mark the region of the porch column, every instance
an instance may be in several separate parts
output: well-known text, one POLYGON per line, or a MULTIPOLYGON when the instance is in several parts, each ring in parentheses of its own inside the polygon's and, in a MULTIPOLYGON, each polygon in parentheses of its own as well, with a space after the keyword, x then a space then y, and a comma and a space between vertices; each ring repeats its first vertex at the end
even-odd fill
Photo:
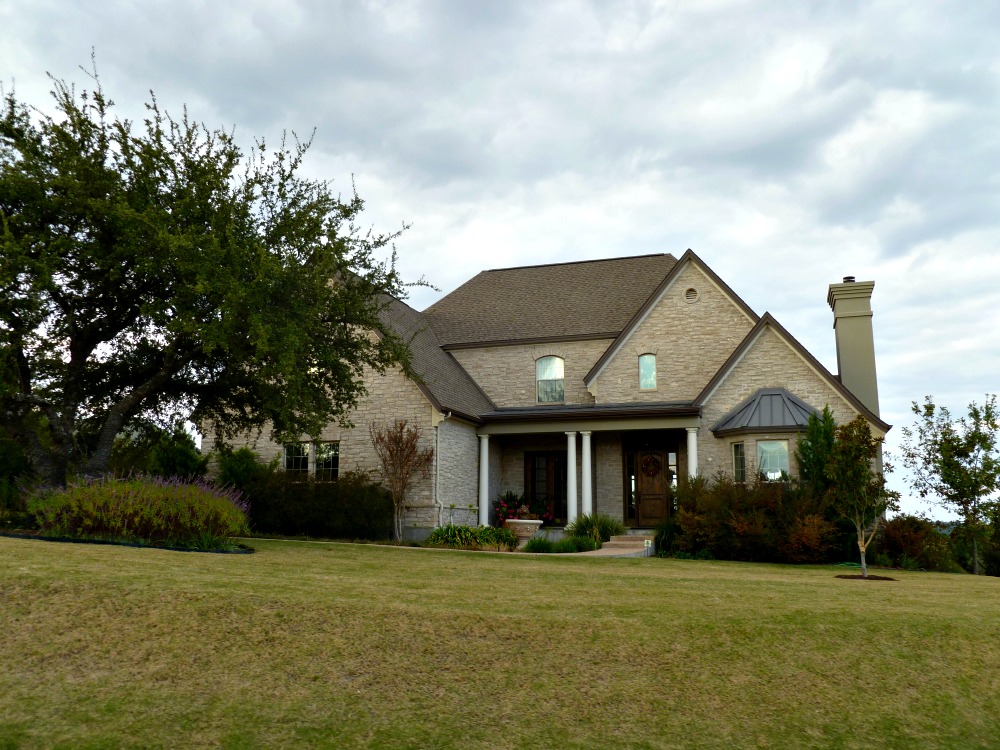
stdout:
POLYGON ((593 509, 591 467, 592 463, 591 446, 591 432, 580 432, 582 443, 582 503, 581 512, 591 516, 593 509))
POLYGON ((489 434, 485 435, 479 435, 480 443, 479 468, 479 525, 484 526, 489 525, 489 434))
POLYGON ((697 443, 698 427, 687 427, 687 460, 689 477, 693 478, 698 475, 698 450, 697 443))
POLYGON ((577 517, 577 470, 576 447, 576 432, 566 432, 567 440, 567 524, 575 521, 577 517))

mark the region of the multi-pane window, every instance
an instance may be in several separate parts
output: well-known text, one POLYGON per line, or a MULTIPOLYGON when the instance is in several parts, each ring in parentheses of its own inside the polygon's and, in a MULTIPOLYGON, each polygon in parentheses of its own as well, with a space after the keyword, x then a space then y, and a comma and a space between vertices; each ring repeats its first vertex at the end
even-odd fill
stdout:
POLYGON ((789 453, 787 440, 771 441, 757 441, 757 448, 758 470, 762 476, 768 480, 779 480, 789 475, 789 453))
POLYGON ((744 444, 741 442, 732 444, 733 458, 733 464, 734 480, 741 483, 746 481, 746 465, 744 444))
POLYGON ((639 384, 640 390, 655 390, 657 386, 656 381, 656 358, 655 354, 644 354, 639 356, 639 384))
POLYGON ((337 479, 339 474, 339 442, 323 442, 321 443, 292 443, 284 445, 283 460, 283 467, 286 473, 296 475, 303 478, 312 476, 321 481, 331 481, 337 479))
POLYGON ((339 442, 329 442, 316 444, 315 459, 315 478, 320 481, 331 481, 338 478, 339 466, 339 442))
POLYGON ((286 473, 304 477, 308 476, 311 451, 311 444, 307 443, 293 443, 284 445, 284 456, 283 467, 286 473))
POLYGON ((564 359, 554 356, 541 357, 536 362, 536 390, 538 403, 564 403, 564 359))

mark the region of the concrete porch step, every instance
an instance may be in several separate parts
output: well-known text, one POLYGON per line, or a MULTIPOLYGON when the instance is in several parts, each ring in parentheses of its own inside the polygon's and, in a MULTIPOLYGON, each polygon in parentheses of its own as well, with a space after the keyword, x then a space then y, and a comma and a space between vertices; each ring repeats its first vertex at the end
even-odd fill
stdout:
POLYGON ((582 555, 591 556, 620 557, 642 557, 652 553, 652 548, 647 552, 645 545, 646 538, 653 542, 653 536, 637 535, 621 535, 612 537, 610 541, 603 543, 601 549, 592 552, 578 553, 582 555))

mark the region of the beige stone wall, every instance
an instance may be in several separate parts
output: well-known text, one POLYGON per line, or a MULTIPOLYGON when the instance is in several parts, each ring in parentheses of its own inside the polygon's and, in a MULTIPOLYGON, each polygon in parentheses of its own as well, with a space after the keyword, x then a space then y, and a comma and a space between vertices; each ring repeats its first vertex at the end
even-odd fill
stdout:
POLYGON ((621 520, 623 516, 623 473, 621 439, 621 434, 616 432, 594 433, 593 440, 594 461, 596 472, 594 491, 594 508, 596 512, 621 520))
POLYGON ((612 339, 453 350, 453 355, 498 407, 523 407, 536 405, 536 359, 547 356, 558 356, 564 360, 565 404, 589 404, 595 401, 582 382, 585 376, 611 343, 612 339))
POLYGON ((690 263, 685 267, 657 305, 653 308, 599 375, 592 387, 598 403, 612 403, 692 400, 698 395, 753 327, 754 322, 694 264, 690 263), (656 354, 657 389, 640 391, 638 381, 638 356, 647 353, 656 354), (689 288, 697 291, 697 301, 689 303, 684 295, 689 288))
MULTIPOLYGON (((435 437, 431 422, 432 407, 416 385, 399 370, 391 370, 382 375, 367 371, 366 377, 369 393, 359 401, 358 409, 350 416, 355 428, 343 428, 336 424, 328 425, 317 438, 322 442, 340 441, 339 472, 356 470, 371 472, 376 478, 380 477, 377 461, 368 431, 368 424, 375 421, 392 423, 395 419, 405 419, 422 430, 421 448, 435 448, 435 437)), ((430 476, 416 483, 407 499, 409 507, 405 523, 408 528, 431 528, 437 524, 438 510, 433 498, 434 474, 433 468, 430 476)), ((241 441, 234 441, 233 447, 250 446, 264 462, 283 457, 283 447, 270 439, 268 427, 259 435, 249 435, 241 441)), ((204 450, 210 449, 213 441, 209 438, 203 441, 204 450)), ((310 442, 310 436, 302 435, 301 442, 310 442)))
MULTIPOLYGON (((761 440, 789 440, 790 468, 793 474, 797 473, 793 453, 798 436, 785 433, 765 433, 716 439, 709 428, 735 407, 761 388, 782 387, 820 411, 828 404, 836 422, 841 425, 857 416, 857 410, 817 372, 788 344, 769 328, 765 328, 761 335, 704 406, 698 440, 699 468, 702 475, 711 476, 720 470, 732 475, 732 443, 744 441, 748 475, 756 471, 756 441, 761 440)), ((880 434, 873 426, 873 434, 880 434)))
POLYGON ((478 525, 478 439, 475 426, 453 418, 442 421, 438 427, 438 489, 441 506, 441 523, 451 523, 474 526, 478 525))

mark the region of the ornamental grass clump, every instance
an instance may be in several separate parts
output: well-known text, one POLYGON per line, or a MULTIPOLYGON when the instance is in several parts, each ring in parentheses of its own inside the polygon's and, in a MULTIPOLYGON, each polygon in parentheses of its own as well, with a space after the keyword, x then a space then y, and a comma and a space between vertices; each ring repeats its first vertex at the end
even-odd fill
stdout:
POLYGON ((196 549, 223 549, 236 547, 231 538, 247 534, 246 505, 235 490, 219 488, 204 480, 187 481, 177 478, 134 476, 120 478, 108 477, 80 483, 58 490, 40 490, 29 500, 28 509, 34 514, 43 535, 126 542, 196 549))
POLYGON ((572 537, 589 537, 600 543, 610 541, 612 536, 624 534, 626 530, 622 522, 609 516, 598 513, 592 514, 582 514, 572 523, 568 524, 565 528, 566 535, 572 537))

